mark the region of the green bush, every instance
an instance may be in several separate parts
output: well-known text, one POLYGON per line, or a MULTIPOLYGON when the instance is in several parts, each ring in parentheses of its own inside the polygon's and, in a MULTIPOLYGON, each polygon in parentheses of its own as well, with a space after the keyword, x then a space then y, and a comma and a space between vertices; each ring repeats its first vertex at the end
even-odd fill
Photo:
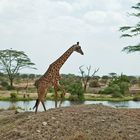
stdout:
POLYGON ((120 88, 122 94, 125 95, 129 92, 129 83, 127 82, 122 82, 119 84, 120 88))
POLYGON ((113 91, 112 87, 107 87, 100 93, 107 94, 112 94, 113 92, 113 91))
POLYGON ((8 89, 9 85, 8 82, 4 81, 3 82, 2 80, 1 85, 4 89, 8 89))
POLYGON ((89 83, 89 87, 92 87, 90 88, 95 87, 100 87, 100 85, 98 81, 99 80, 94 80, 89 83))
POLYGON ((73 84, 69 85, 68 92, 72 93, 70 94, 75 96, 72 96, 76 98, 78 97, 78 101, 79 100, 84 100, 84 93, 83 89, 82 84, 81 82, 74 82, 76 83, 71 83, 73 84), (77 96, 77 97, 76 97, 76 96, 77 96))
POLYGON ((103 93, 106 94, 113 94, 115 91, 120 92, 120 89, 118 85, 116 84, 109 86, 104 89, 103 93))
POLYGON ((113 84, 115 85, 112 85, 104 89, 106 90, 102 91, 103 94, 112 94, 112 97, 122 97, 121 89, 120 88, 117 84, 113 84))
POLYGON ((110 81, 110 82, 108 87, 104 89, 105 90, 101 92, 104 94, 111 94, 113 98, 114 97, 121 97, 125 95, 129 92, 129 81, 127 76, 124 75, 120 75, 122 76, 116 77, 110 81))
POLYGON ((11 87, 8 82, 4 81, 1 81, 0 85, 5 89, 7 90, 11 90, 15 88, 13 87, 11 87))
POLYGON ((72 83, 76 83, 81 81, 81 79, 79 77, 72 74, 68 74, 68 75, 63 74, 62 76, 61 74, 61 78, 59 82, 61 83, 59 84, 64 86, 66 91, 68 92, 69 91, 69 87, 70 87, 72 83))
POLYGON ((140 101, 140 95, 136 95, 133 99, 133 101, 140 101))
POLYGON ((14 87, 9 85, 8 87, 7 85, 7 90, 14 90, 16 88, 14 87))
POLYGON ((79 101, 79 99, 77 95, 70 95, 69 98, 70 101, 79 101))
POLYGON ((15 99, 17 98, 17 93, 10 93, 10 98, 15 99))
POLYGON ((124 96, 120 93, 122 92, 116 91, 114 91, 112 95, 113 98, 119 98, 117 97, 121 98, 124 96))
POLYGON ((52 93, 54 92, 54 88, 50 87, 49 87, 47 92, 52 93))

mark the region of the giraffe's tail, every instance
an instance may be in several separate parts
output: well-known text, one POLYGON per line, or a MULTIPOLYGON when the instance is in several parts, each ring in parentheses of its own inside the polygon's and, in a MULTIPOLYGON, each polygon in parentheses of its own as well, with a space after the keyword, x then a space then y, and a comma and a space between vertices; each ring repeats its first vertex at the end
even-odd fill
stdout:
POLYGON ((34 108, 33 106, 33 111, 35 109, 38 103, 38 99, 36 99, 36 102, 34 108))

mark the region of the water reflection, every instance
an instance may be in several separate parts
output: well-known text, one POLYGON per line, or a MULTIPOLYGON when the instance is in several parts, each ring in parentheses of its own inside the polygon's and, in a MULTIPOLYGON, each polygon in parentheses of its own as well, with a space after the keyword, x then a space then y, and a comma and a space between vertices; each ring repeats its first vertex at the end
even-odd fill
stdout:
MULTIPOLYGON (((140 108, 140 101, 137 102, 133 101, 116 102, 104 101, 87 101, 81 102, 69 101, 65 101, 62 103, 62 107, 75 105, 82 104, 102 104, 108 106, 114 107, 118 107, 119 109, 119 107, 132 108, 140 108)), ((15 102, 7 101, 0 101, 0 109, 5 109, 9 108, 18 107, 22 108, 26 111, 33 111, 33 109, 32 109, 35 104, 35 100, 33 101, 19 101, 15 102)), ((53 101, 47 101, 46 100, 45 105, 47 109, 54 108, 55 106, 55 102, 53 101)), ((39 111, 43 111, 44 110, 42 106, 42 104, 40 104, 39 107, 39 111)))
POLYGON ((129 107, 129 102, 127 101, 128 102, 125 101, 123 102, 118 102, 120 103, 116 102, 108 102, 109 107, 110 106, 117 107, 129 107))

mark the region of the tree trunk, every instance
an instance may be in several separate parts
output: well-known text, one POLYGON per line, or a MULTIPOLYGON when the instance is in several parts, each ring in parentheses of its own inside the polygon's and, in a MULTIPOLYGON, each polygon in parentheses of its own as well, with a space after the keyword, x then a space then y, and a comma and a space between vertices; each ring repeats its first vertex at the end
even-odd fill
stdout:
POLYGON ((84 93, 86 93, 87 85, 87 83, 85 83, 84 86, 84 93))
POLYGON ((10 87, 12 90, 13 86, 13 78, 9 77, 10 83, 10 87))
POLYGON ((90 79, 90 77, 86 77, 84 84, 84 93, 88 92, 87 91, 87 86, 88 82, 90 79))

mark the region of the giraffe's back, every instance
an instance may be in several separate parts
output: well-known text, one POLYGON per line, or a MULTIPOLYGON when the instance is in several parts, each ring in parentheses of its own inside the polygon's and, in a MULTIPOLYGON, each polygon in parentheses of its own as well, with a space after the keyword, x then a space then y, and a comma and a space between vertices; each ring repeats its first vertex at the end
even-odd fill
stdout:
POLYGON ((45 75, 41 76, 37 81, 36 79, 35 86, 37 87, 43 84, 49 85, 47 86, 53 85, 60 80, 60 76, 59 71, 55 65, 50 65, 48 69, 44 74, 45 75))

